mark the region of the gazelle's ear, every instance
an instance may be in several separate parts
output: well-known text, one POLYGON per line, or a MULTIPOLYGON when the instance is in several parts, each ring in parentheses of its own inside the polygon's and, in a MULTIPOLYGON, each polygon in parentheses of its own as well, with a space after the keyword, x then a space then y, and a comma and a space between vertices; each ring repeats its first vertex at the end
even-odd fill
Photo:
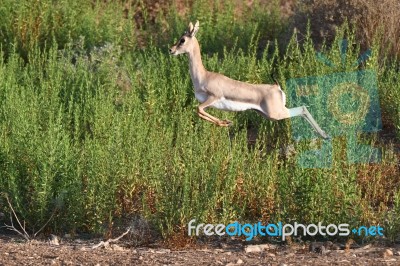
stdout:
POLYGON ((197 20, 194 27, 190 32, 190 36, 192 37, 196 35, 196 34, 199 29, 199 21, 197 20))
POLYGON ((192 22, 190 22, 188 26, 187 34, 188 33, 190 36, 194 28, 192 22))

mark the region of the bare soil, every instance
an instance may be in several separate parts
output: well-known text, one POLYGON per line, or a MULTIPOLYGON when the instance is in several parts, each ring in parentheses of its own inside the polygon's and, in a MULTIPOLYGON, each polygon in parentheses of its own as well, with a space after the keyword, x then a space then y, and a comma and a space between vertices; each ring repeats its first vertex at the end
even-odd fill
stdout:
POLYGON ((324 243, 314 243, 311 252, 309 244, 294 244, 288 245, 270 244, 250 245, 245 242, 238 241, 230 243, 223 242, 181 249, 172 249, 166 248, 161 245, 149 247, 134 247, 122 239, 116 243, 112 243, 108 245, 93 249, 93 247, 100 243, 100 239, 85 240, 77 239, 62 240, 58 243, 53 243, 49 240, 38 241, 34 240, 28 242, 20 238, 13 236, 12 237, 3 235, 0 239, 0 265, 138 265, 262 265, 275 265, 279 266, 290 265, 400 265, 400 245, 388 246, 380 244, 371 244, 349 248, 339 248, 339 244, 334 248, 330 248, 324 243), (326 250, 321 246, 327 246, 326 250))

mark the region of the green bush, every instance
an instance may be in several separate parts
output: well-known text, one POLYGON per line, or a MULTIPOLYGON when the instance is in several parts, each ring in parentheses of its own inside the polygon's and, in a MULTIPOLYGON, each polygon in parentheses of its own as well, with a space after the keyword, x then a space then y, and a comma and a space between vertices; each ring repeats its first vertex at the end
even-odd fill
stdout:
MULTIPOLYGON (((378 143, 374 134, 365 137, 365 143, 383 146, 383 161, 379 164, 347 164, 344 155, 346 148, 344 138, 333 139, 334 161, 331 169, 303 169, 297 165, 295 156, 282 154, 281 150, 291 145, 299 152, 310 147, 310 142, 295 143, 290 137, 290 121, 269 122, 252 112, 233 113, 210 110, 216 116, 233 120, 234 126, 228 129, 216 127, 200 119, 194 111, 197 105, 188 71, 188 61, 184 56, 171 58, 159 44, 147 43, 146 48, 126 45, 130 35, 131 22, 114 14, 119 5, 100 2, 92 6, 87 3, 43 1, 28 15, 27 2, 18 6, 9 0, 1 9, 0 26, 3 38, 0 70, 0 192, 7 193, 19 217, 31 232, 39 229, 52 216, 46 231, 105 233, 121 218, 140 216, 148 220, 165 236, 184 231, 187 224, 193 218, 210 223, 227 223, 235 220, 256 221, 314 223, 319 221, 332 223, 347 222, 352 225, 386 223, 392 228, 391 236, 398 234, 398 196, 399 192, 397 160, 391 146, 378 143), (256 141, 250 145, 247 137, 256 131, 256 141), (36 29, 32 26, 39 16, 43 22, 36 29), (67 14, 56 24, 58 11, 67 14), (29 25, 23 34, 20 25, 29 25)), ((284 90, 288 78, 328 74, 331 70, 316 60, 314 45, 309 36, 302 46, 293 37, 286 51, 278 52, 278 45, 270 43, 261 50, 262 28, 250 26, 243 21, 229 23, 233 13, 203 13, 205 2, 192 15, 200 17, 202 25, 199 35, 203 50, 203 60, 206 67, 237 79, 254 83, 271 83, 270 73, 276 72, 284 90), (239 35, 244 37, 230 44, 225 43, 239 35)), ((400 118, 399 102, 396 63, 379 68, 376 52, 364 67, 377 72, 382 105, 392 116, 391 124, 399 130, 400 118)), ((346 33, 350 41, 348 60, 354 62, 360 53, 354 35, 344 27, 337 35, 338 40, 346 33)), ((177 38, 188 22, 175 13, 175 27, 168 39, 177 38)), ((342 62, 338 46, 323 49, 332 62, 342 62)), ((258 22, 268 28, 284 24, 271 24, 265 16, 258 22)), ((141 31, 158 36, 152 29, 142 28, 141 31)), ((8 206, 2 205, 0 211, 9 212, 8 206)), ((259 11, 248 11, 256 18, 259 11)), ((133 37, 131 43, 141 42, 133 37)), ((373 51, 380 50, 377 43, 373 51)), ((353 70, 350 65, 344 70, 353 70)))

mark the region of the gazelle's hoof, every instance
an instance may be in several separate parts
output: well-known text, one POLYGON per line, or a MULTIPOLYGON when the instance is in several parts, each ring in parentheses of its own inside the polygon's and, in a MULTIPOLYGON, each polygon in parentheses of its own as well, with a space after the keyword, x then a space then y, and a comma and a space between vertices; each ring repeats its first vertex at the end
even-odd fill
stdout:
POLYGON ((230 126, 231 124, 232 126, 232 121, 226 120, 222 120, 221 122, 220 120, 219 126, 226 127, 230 126))
POLYGON ((323 131, 319 134, 321 134, 322 138, 327 139, 325 140, 330 139, 332 138, 323 131))

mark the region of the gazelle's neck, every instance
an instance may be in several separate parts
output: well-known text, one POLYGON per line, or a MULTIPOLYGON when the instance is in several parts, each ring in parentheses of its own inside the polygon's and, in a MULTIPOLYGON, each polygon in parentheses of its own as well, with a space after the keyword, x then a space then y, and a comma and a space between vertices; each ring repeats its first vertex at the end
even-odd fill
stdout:
POLYGON ((206 70, 203 65, 201 58, 201 56, 199 44, 196 38, 194 37, 194 42, 193 49, 188 53, 189 57, 189 68, 192 81, 195 87, 198 87, 195 85, 199 85, 205 79, 206 75, 206 70))

